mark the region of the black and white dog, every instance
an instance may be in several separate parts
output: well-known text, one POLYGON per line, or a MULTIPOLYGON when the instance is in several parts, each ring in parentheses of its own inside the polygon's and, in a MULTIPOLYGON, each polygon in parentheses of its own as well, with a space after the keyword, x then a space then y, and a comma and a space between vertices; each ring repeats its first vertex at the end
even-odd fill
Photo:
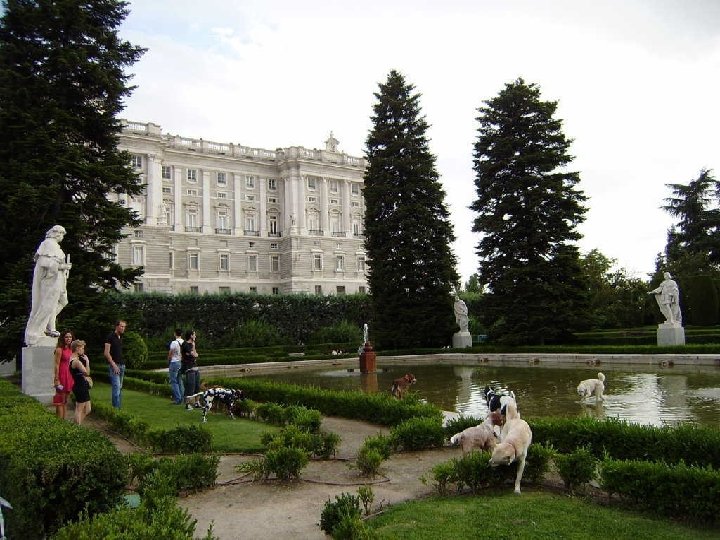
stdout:
POLYGON ((506 390, 496 390, 488 386, 487 385, 483 391, 490 413, 499 410, 504 417, 506 414, 506 408, 509 403, 516 403, 514 392, 506 390))
POLYGON ((207 415, 216 400, 226 406, 229 416, 234 419, 233 409, 236 402, 246 400, 243 391, 238 389, 231 389, 219 387, 211 387, 197 394, 186 397, 186 405, 199 404, 203 411, 203 422, 207 422, 207 415))

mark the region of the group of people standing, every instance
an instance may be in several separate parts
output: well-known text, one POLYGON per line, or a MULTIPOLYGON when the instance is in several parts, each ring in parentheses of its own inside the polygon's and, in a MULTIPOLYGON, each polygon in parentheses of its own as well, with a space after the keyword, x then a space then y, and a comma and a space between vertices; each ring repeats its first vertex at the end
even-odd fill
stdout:
MULTIPOLYGON (((90 361, 85 352, 86 341, 75 339, 74 333, 69 329, 60 333, 54 355, 54 376, 53 385, 56 391, 53 402, 56 408, 56 413, 59 418, 65 419, 68 400, 70 393, 74 394, 75 400, 75 410, 74 419, 77 424, 81 424, 91 410, 90 390, 93 384, 90 374, 90 361)), ((122 339, 127 323, 123 320, 118 320, 115 325, 115 329, 107 336, 104 346, 104 356, 108 364, 109 374, 111 385, 111 399, 113 408, 121 408, 121 392, 125 369, 125 365, 122 354, 122 339)))
POLYGON ((190 396, 200 392, 200 374, 197 363, 198 354, 196 344, 196 334, 194 330, 185 331, 184 339, 182 329, 176 329, 174 338, 171 342, 168 349, 169 379, 172 395, 172 402, 179 405, 186 403, 186 410, 193 408, 186 401, 183 396, 190 396))

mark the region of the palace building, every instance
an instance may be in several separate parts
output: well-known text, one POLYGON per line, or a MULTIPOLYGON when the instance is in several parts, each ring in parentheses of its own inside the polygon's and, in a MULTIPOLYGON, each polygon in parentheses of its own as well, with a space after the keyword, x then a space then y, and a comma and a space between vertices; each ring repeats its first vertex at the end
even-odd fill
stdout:
POLYGON ((131 153, 132 164, 147 188, 140 197, 112 196, 138 213, 143 223, 140 227, 125 231, 129 235, 116 247, 117 262, 123 266, 143 266, 144 274, 135 284, 135 291, 179 293, 255 292, 261 294, 301 293, 335 295, 367 292, 363 229, 364 201, 362 192, 365 160, 338 151, 338 142, 331 133, 323 150, 294 147, 267 150, 230 143, 220 143, 165 134, 157 124, 123 121, 120 148, 131 153))

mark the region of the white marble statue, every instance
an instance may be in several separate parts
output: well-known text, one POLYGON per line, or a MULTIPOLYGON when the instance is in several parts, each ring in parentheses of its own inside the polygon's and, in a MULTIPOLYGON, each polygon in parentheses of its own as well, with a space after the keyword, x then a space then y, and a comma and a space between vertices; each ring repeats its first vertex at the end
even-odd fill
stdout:
POLYGON ((468 313, 468 309, 466 303, 458 296, 456 291, 455 295, 454 310, 456 322, 460 328, 460 332, 468 332, 468 326, 469 322, 468 313))
POLYGON ((369 338, 369 328, 367 323, 366 322, 363 326, 363 343, 367 343, 369 338))
POLYGON ((69 259, 69 255, 66 257, 60 246, 67 231, 61 226, 56 224, 46 233, 46 237, 39 246, 35 255, 35 265, 32 286, 32 306, 25 333, 25 343, 29 346, 36 345, 42 336, 58 337, 59 333, 56 328, 56 317, 68 302, 66 287, 67 277, 72 266, 69 259))
POLYGON ((682 317, 679 305, 679 289, 677 284, 671 277, 668 271, 663 274, 664 279, 658 288, 648 292, 648 294, 654 294, 659 307, 666 320, 667 323, 680 325, 682 322, 682 317))

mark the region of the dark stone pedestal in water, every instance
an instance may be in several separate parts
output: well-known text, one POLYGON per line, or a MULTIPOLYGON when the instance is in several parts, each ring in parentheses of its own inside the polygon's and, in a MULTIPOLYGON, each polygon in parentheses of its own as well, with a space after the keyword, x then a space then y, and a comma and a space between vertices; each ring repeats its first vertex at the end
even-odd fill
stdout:
POLYGON ((370 342, 366 342, 361 353, 359 357, 360 369, 361 373, 367 374, 368 373, 376 373, 376 356, 373 348, 370 342))

